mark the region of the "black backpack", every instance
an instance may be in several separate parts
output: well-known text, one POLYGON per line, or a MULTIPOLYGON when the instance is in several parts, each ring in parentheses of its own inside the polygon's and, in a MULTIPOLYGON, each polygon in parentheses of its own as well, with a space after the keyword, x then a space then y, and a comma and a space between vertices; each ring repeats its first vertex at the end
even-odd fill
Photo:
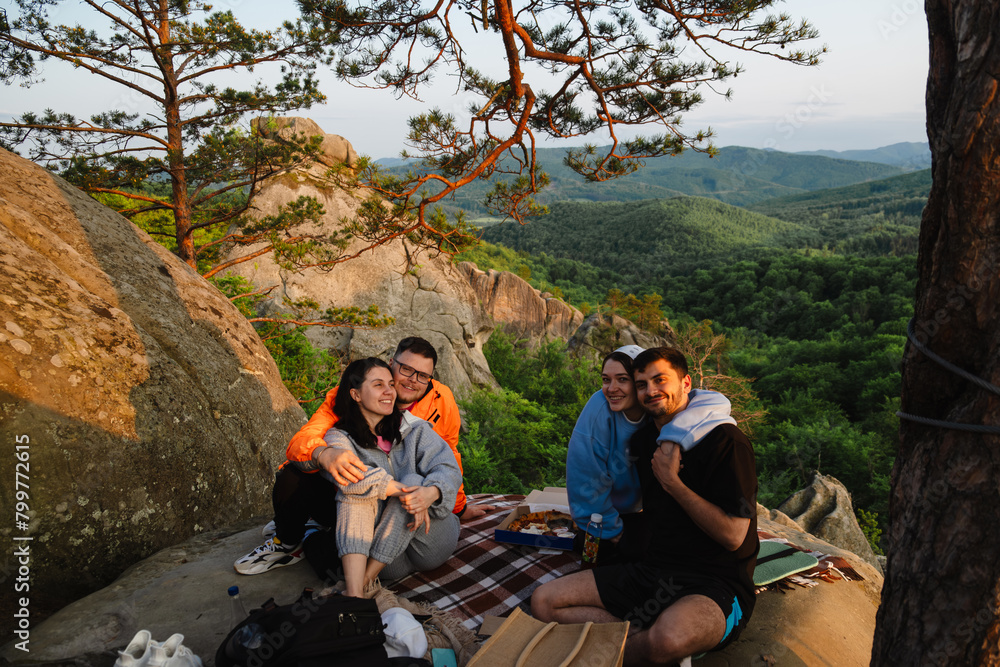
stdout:
POLYGON ((306 589, 294 603, 276 606, 272 597, 261 608, 253 610, 243 622, 231 630, 216 652, 215 663, 218 667, 300 667, 337 666, 381 667, 390 665, 384 645, 385 638, 381 616, 374 600, 356 598, 338 595, 313 599, 311 589, 306 589))

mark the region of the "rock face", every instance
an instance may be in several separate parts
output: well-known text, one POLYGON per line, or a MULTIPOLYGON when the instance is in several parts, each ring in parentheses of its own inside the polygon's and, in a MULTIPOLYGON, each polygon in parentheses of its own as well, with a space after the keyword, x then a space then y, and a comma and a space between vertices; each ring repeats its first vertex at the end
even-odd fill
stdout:
MULTIPOLYGON (((260 543, 260 526, 257 522, 194 537, 184 543, 166 549, 129 569, 112 585, 60 611, 54 618, 32 629, 31 659, 97 667, 111 667, 116 657, 114 649, 123 647, 139 629, 148 629, 159 642, 177 631, 185 636, 185 644, 211 665, 216 649, 230 628, 226 588, 238 583, 242 597, 250 604, 272 597, 283 603, 307 586, 317 587, 318 579, 307 564, 273 570, 262 577, 240 577, 230 567, 235 555, 245 553, 260 543)), ((800 531, 772 522, 760 515, 759 528, 810 549, 845 558, 866 580, 860 581, 822 582, 810 589, 796 588, 786 593, 771 589, 758 594, 754 614, 740 638, 721 652, 710 652, 694 664, 709 667, 739 665, 815 665, 860 666, 869 664, 882 576, 859 558, 800 531)), ((14 660, 25 658, 7 644, 0 657, 14 660)))
MULTIPOLYGON (((493 330, 493 324, 462 271, 443 256, 416 249, 402 237, 327 270, 311 269, 290 273, 278 268, 270 254, 236 266, 231 271, 247 278, 259 287, 278 285, 272 294, 272 307, 279 308, 283 296, 295 300, 308 297, 318 302, 321 308, 378 305, 382 313, 396 318, 393 325, 378 329, 335 329, 311 328, 307 334, 320 347, 333 348, 353 359, 369 356, 390 357, 400 339, 412 335, 423 336, 435 346, 439 356, 435 375, 461 395, 475 385, 496 386, 481 349, 493 330)), ((323 167, 315 166, 307 170, 298 170, 270 182, 255 200, 259 215, 273 215, 280 206, 303 196, 313 196, 324 206, 325 214, 317 227, 308 223, 296 229, 309 233, 330 232, 341 226, 340 218, 352 216, 364 200, 365 192, 347 192, 325 180, 323 167)), ((302 119, 282 119, 299 131, 316 123, 302 119)), ((355 240, 346 252, 355 253, 367 244, 355 240)), ((254 252, 255 246, 241 249, 226 259, 254 252)))
MULTIPOLYGON (((284 444, 305 419, 302 411, 281 383, 276 367, 251 326, 217 290, 134 225, 43 169, 0 149, 0 308, 0 438, 13 462, 15 442, 28 444, 25 472, 29 526, 25 531, 9 520, 0 529, 8 546, 14 536, 31 536, 30 597, 33 614, 101 588, 136 561, 200 532, 268 511, 274 468, 283 458, 284 444)), ((15 505, 14 465, 0 489, 0 504, 13 512, 15 505)), ((9 626, 14 595, 2 595, 5 634, 9 626)))
POLYGON ((251 123, 263 136, 276 141, 288 141, 297 136, 313 137, 318 136, 322 137, 319 149, 318 161, 325 166, 332 167, 342 163, 350 167, 354 167, 358 160, 358 155, 348 140, 339 135, 325 133, 312 119, 297 117, 268 118, 262 122, 256 119, 251 123))
POLYGON ((503 325, 504 329, 526 338, 548 340, 559 338, 567 340, 573 335, 585 319, 580 311, 559 299, 541 293, 520 277, 506 271, 500 272, 493 270, 485 272, 478 269, 474 263, 462 262, 459 266, 460 271, 465 275, 487 312, 497 325, 503 325))
POLYGON ((814 536, 783 524, 771 521, 758 510, 758 528, 808 549, 843 558, 863 577, 863 581, 820 582, 817 586, 807 589, 793 586, 791 591, 765 590, 757 595, 754 612, 747 626, 738 639, 721 651, 708 653, 694 663, 699 667, 729 667, 733 665, 771 666, 832 665, 839 667, 862 667, 870 664, 876 616, 883 580, 881 573, 853 553, 838 548, 814 536))
POLYGON ((625 345, 635 344, 647 349, 653 347, 674 345, 675 341, 671 330, 666 322, 661 323, 667 332, 667 336, 657 336, 640 329, 631 322, 617 315, 605 315, 598 313, 591 313, 573 334, 568 343, 569 349, 581 355, 589 354, 599 359, 612 350, 625 345))
POLYGON ((832 477, 822 475, 816 472, 810 486, 794 494, 783 502, 778 509, 807 531, 833 544, 858 555, 874 567, 881 570, 878 561, 857 521, 849 492, 839 481, 832 477))

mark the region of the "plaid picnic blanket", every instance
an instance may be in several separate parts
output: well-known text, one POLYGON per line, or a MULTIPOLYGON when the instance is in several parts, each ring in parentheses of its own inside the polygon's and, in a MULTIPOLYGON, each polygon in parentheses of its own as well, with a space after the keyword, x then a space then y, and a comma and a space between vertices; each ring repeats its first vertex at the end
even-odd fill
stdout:
POLYGON ((494 542, 494 530, 525 497, 521 495, 501 495, 477 494, 469 497, 469 502, 494 505, 499 508, 472 522, 463 524, 457 547, 451 558, 437 569, 415 573, 388 586, 399 596, 417 602, 426 602, 462 617, 464 626, 474 631, 478 629, 485 615, 501 616, 527 601, 534 590, 543 583, 580 569, 579 557, 568 551, 545 555, 537 548, 494 542))
MULTIPOLYGON (((469 502, 495 505, 498 509, 473 522, 463 524, 455 553, 441 566, 433 570, 415 573, 388 585, 398 596, 417 602, 425 602, 462 617, 464 626, 476 632, 485 616, 504 616, 514 608, 525 604, 537 586, 580 569, 580 558, 572 552, 543 553, 537 548, 494 542, 494 530, 525 497, 521 495, 501 495, 477 494, 469 497, 469 502)), ((818 578, 831 582, 841 579, 835 572, 850 580, 864 579, 844 559, 819 552, 809 552, 820 560, 817 567, 758 589, 758 592, 790 580, 802 586, 815 585, 818 578)), ((759 538, 776 540, 791 544, 760 529, 759 538)))

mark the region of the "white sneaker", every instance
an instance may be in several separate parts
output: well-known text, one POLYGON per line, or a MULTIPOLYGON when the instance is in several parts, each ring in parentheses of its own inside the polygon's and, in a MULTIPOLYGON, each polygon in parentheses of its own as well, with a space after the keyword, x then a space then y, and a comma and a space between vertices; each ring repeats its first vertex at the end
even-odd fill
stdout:
POLYGON ((246 575, 254 575, 263 573, 275 568, 294 564, 303 559, 302 544, 287 545, 276 542, 274 538, 269 538, 265 543, 250 553, 237 560, 234 564, 234 568, 238 573, 246 575))
POLYGON ((151 635, 147 630, 140 630, 122 652, 121 650, 114 667, 203 667, 202 660, 189 649, 183 645, 183 635, 176 633, 162 643, 152 640, 151 635))
POLYGON ((151 636, 150 632, 146 630, 140 630, 129 643, 124 650, 119 651, 119 656, 115 663, 115 667, 136 667, 147 664, 149 659, 151 636))
POLYGON ((164 650, 166 659, 163 667, 203 667, 202 660, 183 644, 184 635, 176 633, 168 638, 162 645, 164 650))

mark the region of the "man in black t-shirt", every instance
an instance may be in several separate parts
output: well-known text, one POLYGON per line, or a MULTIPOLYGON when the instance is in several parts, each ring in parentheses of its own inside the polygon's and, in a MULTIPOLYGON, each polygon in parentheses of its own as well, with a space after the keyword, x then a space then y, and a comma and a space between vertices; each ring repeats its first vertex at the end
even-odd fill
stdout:
POLYGON ((752 447, 743 433, 733 425, 718 426, 685 452, 676 443, 655 441, 660 428, 687 407, 691 383, 684 354, 670 348, 651 348, 635 357, 633 377, 638 399, 653 420, 635 434, 630 443, 642 485, 643 511, 648 529, 648 544, 642 561, 581 571, 542 585, 532 596, 532 615, 543 621, 571 622, 628 620, 638 631, 630 634, 626 644, 625 664, 669 664, 690 655, 722 647, 735 639, 750 617, 754 603, 752 576, 759 544, 756 531, 757 482, 752 447))

